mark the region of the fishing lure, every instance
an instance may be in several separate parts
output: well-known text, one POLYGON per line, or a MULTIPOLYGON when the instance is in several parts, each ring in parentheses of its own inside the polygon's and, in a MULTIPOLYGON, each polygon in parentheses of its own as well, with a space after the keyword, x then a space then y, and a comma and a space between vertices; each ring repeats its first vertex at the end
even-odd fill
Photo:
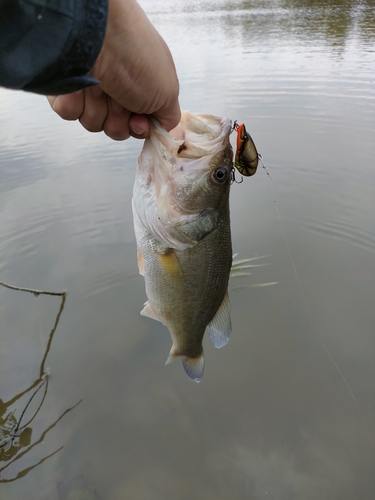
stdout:
POLYGON ((234 165, 241 174, 245 176, 251 176, 255 174, 258 165, 259 155, 255 145, 250 135, 246 130, 245 124, 239 124, 235 121, 233 126, 233 130, 236 130, 237 134, 236 152, 234 161, 234 165))

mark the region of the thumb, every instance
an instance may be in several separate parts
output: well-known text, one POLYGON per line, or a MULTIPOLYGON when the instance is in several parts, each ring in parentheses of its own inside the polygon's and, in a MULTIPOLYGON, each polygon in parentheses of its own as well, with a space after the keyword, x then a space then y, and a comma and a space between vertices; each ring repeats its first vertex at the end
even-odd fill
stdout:
POLYGON ((134 137, 139 139, 143 139, 149 136, 150 129, 150 125, 146 114, 135 114, 130 117, 129 124, 130 134, 134 137))
POLYGON ((162 108, 159 110, 154 112, 153 115, 159 122, 162 128, 163 128, 168 132, 174 128, 179 124, 181 117, 181 109, 177 100, 173 105, 167 108, 167 107, 162 108))

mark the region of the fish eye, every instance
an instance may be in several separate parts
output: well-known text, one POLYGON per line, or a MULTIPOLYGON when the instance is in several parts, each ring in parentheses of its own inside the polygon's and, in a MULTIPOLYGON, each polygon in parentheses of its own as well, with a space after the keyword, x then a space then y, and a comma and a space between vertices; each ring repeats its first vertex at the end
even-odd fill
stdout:
POLYGON ((227 168, 223 166, 221 166, 216 169, 213 174, 213 180, 218 183, 223 183, 227 180, 229 173, 227 168))

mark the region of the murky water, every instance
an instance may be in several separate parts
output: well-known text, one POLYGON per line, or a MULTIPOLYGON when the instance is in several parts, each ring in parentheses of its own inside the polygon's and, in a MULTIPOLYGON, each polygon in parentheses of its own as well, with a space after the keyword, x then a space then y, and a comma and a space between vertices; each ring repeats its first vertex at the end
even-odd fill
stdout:
POLYGON ((19 436, 0 448, 0 498, 6 500, 139 499, 208 500, 213 499, 342 500, 375 499, 375 212, 375 6, 373 1, 252 1, 142 0, 142 4, 172 49, 181 81, 181 105, 188 110, 228 116, 246 124, 270 170, 271 180, 263 169, 232 189, 231 208, 234 250, 243 258, 263 257, 253 262, 267 265, 251 269, 252 275, 233 279, 230 284, 234 333, 227 347, 218 351, 205 339, 206 372, 200 385, 188 381, 179 362, 164 367, 171 343, 168 331, 160 324, 138 315, 145 299, 143 279, 138 275, 130 204, 135 162, 142 143, 132 140, 119 144, 57 118, 42 97, 0 90, 0 280, 20 286, 52 291, 68 290, 65 304, 61 297, 39 296, 0 287, 1 340, 0 359, 0 442, 16 429, 19 436), (40 376, 48 369, 48 383, 40 376))

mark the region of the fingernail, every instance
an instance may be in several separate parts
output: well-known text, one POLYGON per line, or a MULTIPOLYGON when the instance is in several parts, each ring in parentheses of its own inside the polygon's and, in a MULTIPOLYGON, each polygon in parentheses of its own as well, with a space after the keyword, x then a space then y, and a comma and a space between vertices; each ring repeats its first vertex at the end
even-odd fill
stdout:
POLYGON ((124 111, 124 107, 117 102, 112 99, 111 100, 111 108, 115 114, 120 115, 124 111))
POLYGON ((140 135, 140 136, 145 134, 145 131, 139 127, 135 126, 131 126, 131 129, 134 134, 139 135, 140 135))
POLYGON ((102 89, 98 86, 92 86, 90 89, 92 94, 96 97, 100 97, 103 93, 102 89))

